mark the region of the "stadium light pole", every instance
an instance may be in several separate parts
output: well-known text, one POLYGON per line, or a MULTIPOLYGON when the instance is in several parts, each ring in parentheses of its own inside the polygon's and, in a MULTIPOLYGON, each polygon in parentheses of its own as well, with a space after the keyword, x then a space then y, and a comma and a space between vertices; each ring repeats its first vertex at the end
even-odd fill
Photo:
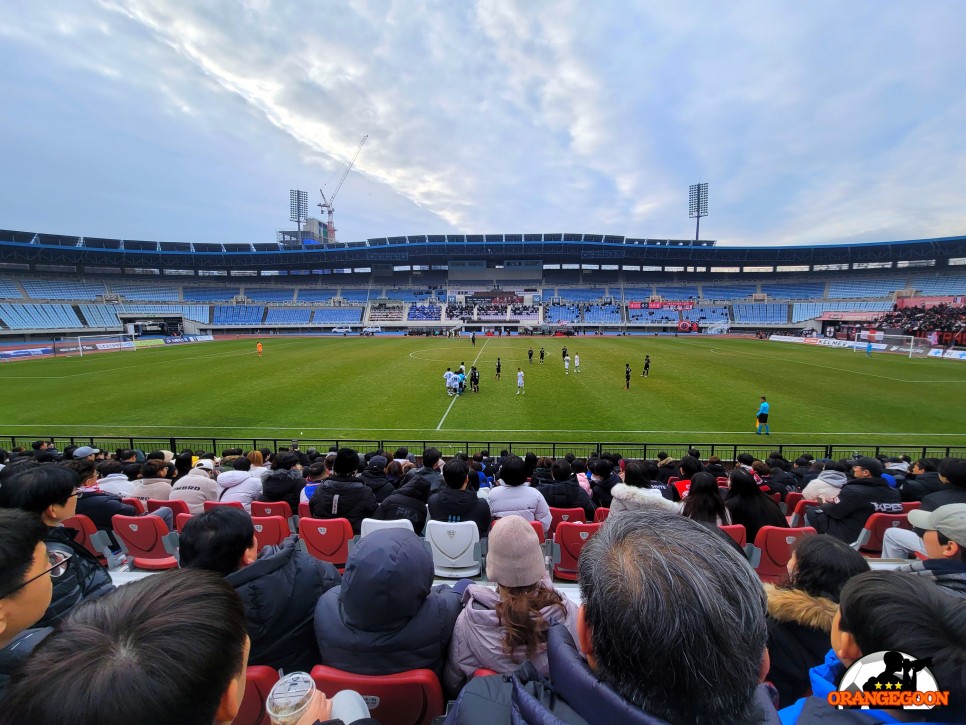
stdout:
POLYGON ((307 219, 308 209, 307 192, 295 189, 290 189, 290 220, 296 222, 298 226, 298 243, 302 244, 301 231, 301 223, 307 219))
POLYGON ((699 240, 700 218, 708 215, 708 182, 690 185, 689 190, 689 218, 696 218, 696 226, 695 245, 699 240))

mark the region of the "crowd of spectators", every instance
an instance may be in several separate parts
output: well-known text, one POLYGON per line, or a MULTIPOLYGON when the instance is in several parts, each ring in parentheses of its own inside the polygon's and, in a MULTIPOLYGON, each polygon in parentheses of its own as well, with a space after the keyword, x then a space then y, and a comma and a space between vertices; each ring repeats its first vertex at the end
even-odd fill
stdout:
POLYGON ((907 334, 927 333, 934 331, 960 331, 966 328, 966 307, 943 304, 931 306, 914 306, 898 308, 878 318, 874 324, 882 327, 902 330, 907 334))
MULTIPOLYGON (((883 649, 932 660, 931 670, 952 703, 928 713, 928 722, 962 722, 966 711, 966 460, 859 458, 840 461, 742 455, 731 465, 693 449, 679 459, 629 460, 615 454, 553 458, 482 451, 444 461, 437 449, 426 449, 418 461, 406 450, 245 450, 104 453, 88 446, 57 451, 41 440, 30 449, 0 455, 0 722, 231 722, 240 707, 246 662, 291 671, 323 664, 356 674, 381 675, 422 668, 434 671, 454 703, 448 723, 518 722, 743 723, 812 722, 891 723, 899 714, 886 707, 852 712, 843 720, 825 698, 854 661, 883 649), (124 494, 169 500, 179 493, 196 514, 183 525, 179 569, 116 588, 108 571, 62 523, 77 513, 122 507, 124 494), (358 540, 342 572, 300 550, 296 538, 259 550, 251 517, 244 510, 221 507, 205 512, 202 504, 230 496, 244 506, 257 500, 308 503, 313 518, 347 518, 357 533, 363 518, 408 520, 414 529, 383 529, 358 540), (820 532, 796 542, 785 580, 766 588, 721 525, 743 524, 750 540, 761 526, 788 526, 778 504, 794 491, 811 501, 805 518, 820 532), (579 605, 549 577, 533 521, 550 527, 550 508, 580 508, 590 521, 599 506, 611 513, 579 558, 579 605), (419 538, 427 520, 472 521, 488 540, 487 583, 467 580, 434 585, 433 557, 419 538), (875 511, 892 511, 905 500, 921 501, 914 522, 924 560, 877 572, 850 545, 867 518, 875 511), (498 672, 500 677, 473 676, 480 667, 498 672)), ((363 722, 348 704, 319 695, 304 722, 363 722)))

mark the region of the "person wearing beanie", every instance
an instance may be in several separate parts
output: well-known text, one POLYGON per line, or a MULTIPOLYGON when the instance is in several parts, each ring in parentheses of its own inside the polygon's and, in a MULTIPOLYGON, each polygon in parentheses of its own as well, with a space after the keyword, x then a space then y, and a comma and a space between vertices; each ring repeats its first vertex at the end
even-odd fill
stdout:
POLYGON ((547 655, 547 633, 551 624, 564 624, 576 640, 577 605, 553 587, 547 572, 543 552, 532 524, 519 516, 511 515, 499 520, 490 532, 486 565, 487 578, 497 585, 495 589, 488 586, 470 584, 463 593, 463 609, 454 628, 443 680, 448 691, 455 692, 481 667, 501 673, 511 673, 528 660, 542 676, 549 675, 547 655))
POLYGON ((881 476, 884 470, 882 464, 874 458, 857 458, 852 463, 852 477, 843 486, 837 499, 818 508, 809 508, 806 512, 807 525, 813 526, 818 533, 828 533, 850 544, 856 541, 868 518, 874 513, 901 514, 902 508, 900 492, 888 484, 881 476))
POLYGON ((383 501, 396 490, 392 483, 388 480, 386 470, 388 463, 387 459, 381 455, 374 455, 369 460, 361 474, 362 480, 373 492, 379 504, 383 501))
POLYGON ((830 502, 836 500, 848 478, 845 472, 844 466, 836 462, 831 461, 823 465, 824 469, 812 480, 808 482, 802 492, 803 498, 820 503, 830 502))

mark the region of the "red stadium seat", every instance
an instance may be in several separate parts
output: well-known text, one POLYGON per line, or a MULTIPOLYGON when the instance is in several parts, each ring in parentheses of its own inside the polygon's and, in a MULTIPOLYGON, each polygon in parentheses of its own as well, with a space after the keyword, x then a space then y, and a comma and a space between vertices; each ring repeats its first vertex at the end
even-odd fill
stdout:
POLYGON ((770 499, 776 503, 781 503, 781 494, 778 492, 776 492, 771 494, 767 494, 770 499))
POLYGON ((168 500, 149 499, 147 502, 147 513, 152 513, 160 508, 166 507, 171 509, 175 517, 179 514, 191 514, 190 510, 186 502, 180 499, 168 500))
POLYGON ((265 706, 267 698, 272 688, 279 679, 279 673, 274 669, 268 666, 248 665, 246 672, 246 684, 243 699, 238 713, 231 725, 271 725, 271 719, 267 714, 265 706))
POLYGON ((577 523, 586 523, 585 511, 581 508, 559 508, 549 507, 550 512, 552 517, 552 521, 547 534, 552 537, 555 533, 556 529, 559 524, 564 522, 577 523))
POLYGON ((596 523, 603 523, 608 517, 610 512, 610 508, 606 507, 601 507, 595 510, 593 522, 596 523))
POLYGON ((727 476, 716 477, 716 482, 720 488, 721 487, 728 488, 729 484, 729 480, 727 476))
POLYGON ((532 521, 528 523, 530 523, 536 532, 538 536, 539 543, 542 544, 546 541, 546 538, 542 522, 538 521, 532 521))
POLYGON ((577 581, 577 564, 581 550, 588 540, 595 535, 602 525, 598 523, 582 523, 562 522, 557 529, 554 536, 554 541, 559 547, 560 561, 553 566, 553 574, 562 580, 577 581))
POLYGON ((478 668, 473 673, 472 677, 483 677, 500 674, 494 670, 483 668, 478 668))
POLYGON ((142 515, 146 512, 145 507, 141 500, 136 498, 131 497, 122 498, 123 503, 134 507, 137 514, 142 515))
POLYGON ((718 528, 727 533, 743 550, 747 544, 747 533, 744 525, 740 524, 733 524, 729 525, 719 525, 718 528))
POLYGON ((192 514, 181 513, 176 515, 175 520, 175 525, 178 532, 182 531, 186 523, 192 518, 192 514))
POLYGON ((799 501, 803 500, 803 494, 799 492, 789 492, 786 496, 784 503, 784 513, 788 514, 788 512, 794 512, 799 501))
POLYGON ((897 514, 873 513, 867 520, 856 542, 851 546, 862 553, 876 558, 881 556, 882 546, 882 540, 885 532, 891 528, 900 528, 909 530, 913 528, 909 522, 907 513, 897 514))
POLYGON ((364 698, 369 708, 371 716, 383 725, 429 725, 435 717, 442 715, 444 711, 444 701, 440 684, 434 672, 427 669, 412 670, 396 674, 377 676, 357 675, 317 664, 312 670, 311 675, 318 688, 329 697, 343 690, 354 690, 364 698))
POLYGON ((131 517, 118 514, 112 517, 114 533, 123 550, 130 557, 129 561, 134 567, 149 570, 160 570, 177 568, 177 534, 172 534, 162 519, 156 516, 131 517))
POLYGON ((103 564, 108 565, 109 561, 105 555, 105 548, 110 554, 110 540, 106 532, 98 530, 93 522, 88 516, 81 514, 77 514, 63 521, 63 526, 77 531, 74 541, 83 547, 103 564))
POLYGON ((299 507, 299 511, 298 515, 301 517, 311 517, 310 507, 308 502, 300 502, 299 507))
POLYGON ((317 519, 305 517, 299 519, 299 535, 307 553, 320 560, 332 563, 341 570, 345 565, 349 551, 349 542, 354 538, 351 523, 345 518, 323 519, 317 519))
POLYGON ((291 509, 288 503, 284 501, 272 502, 253 501, 251 505, 251 513, 253 517, 279 516, 283 517, 286 521, 293 516, 291 509))
POLYGON ((788 520, 790 526, 794 528, 803 524, 804 522, 804 517, 807 507, 817 507, 821 505, 818 502, 813 500, 803 499, 796 503, 791 516, 788 520))
POLYGON ((243 504, 241 502, 233 501, 228 502, 214 501, 204 501, 204 512, 210 511, 218 507, 230 507, 239 509, 245 511, 243 504))
POLYGON ((256 538, 258 549, 267 546, 272 546, 280 544, 291 535, 287 520, 280 516, 253 516, 252 521, 254 525, 256 538))
POLYGON ((811 527, 788 528, 772 526, 764 526, 759 531, 755 539, 752 563, 756 571, 763 582, 778 582, 787 575, 787 564, 791 556, 791 547, 797 539, 807 535, 814 535, 818 532, 811 527))
POLYGON ((903 513, 908 514, 912 510, 921 508, 921 501, 914 501, 912 502, 904 502, 901 504, 902 506, 903 513))

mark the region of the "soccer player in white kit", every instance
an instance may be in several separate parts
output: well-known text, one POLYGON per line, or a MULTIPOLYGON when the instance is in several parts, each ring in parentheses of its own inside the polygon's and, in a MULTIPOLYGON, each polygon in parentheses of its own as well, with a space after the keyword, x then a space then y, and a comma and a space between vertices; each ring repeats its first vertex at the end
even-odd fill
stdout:
POLYGON ((443 375, 445 382, 446 389, 449 396, 453 396, 452 387, 452 382, 453 374, 450 368, 447 368, 446 372, 443 375))
POLYGON ((521 368, 518 368, 517 379, 517 395, 525 394, 524 385, 524 374, 521 368))
POLYGON ((579 354, 575 353, 574 360, 574 370, 575 374, 576 374, 580 372, 580 359, 579 354))
POLYGON ((565 375, 569 375, 569 371, 570 365, 571 360, 569 355, 565 355, 564 359, 565 375))

